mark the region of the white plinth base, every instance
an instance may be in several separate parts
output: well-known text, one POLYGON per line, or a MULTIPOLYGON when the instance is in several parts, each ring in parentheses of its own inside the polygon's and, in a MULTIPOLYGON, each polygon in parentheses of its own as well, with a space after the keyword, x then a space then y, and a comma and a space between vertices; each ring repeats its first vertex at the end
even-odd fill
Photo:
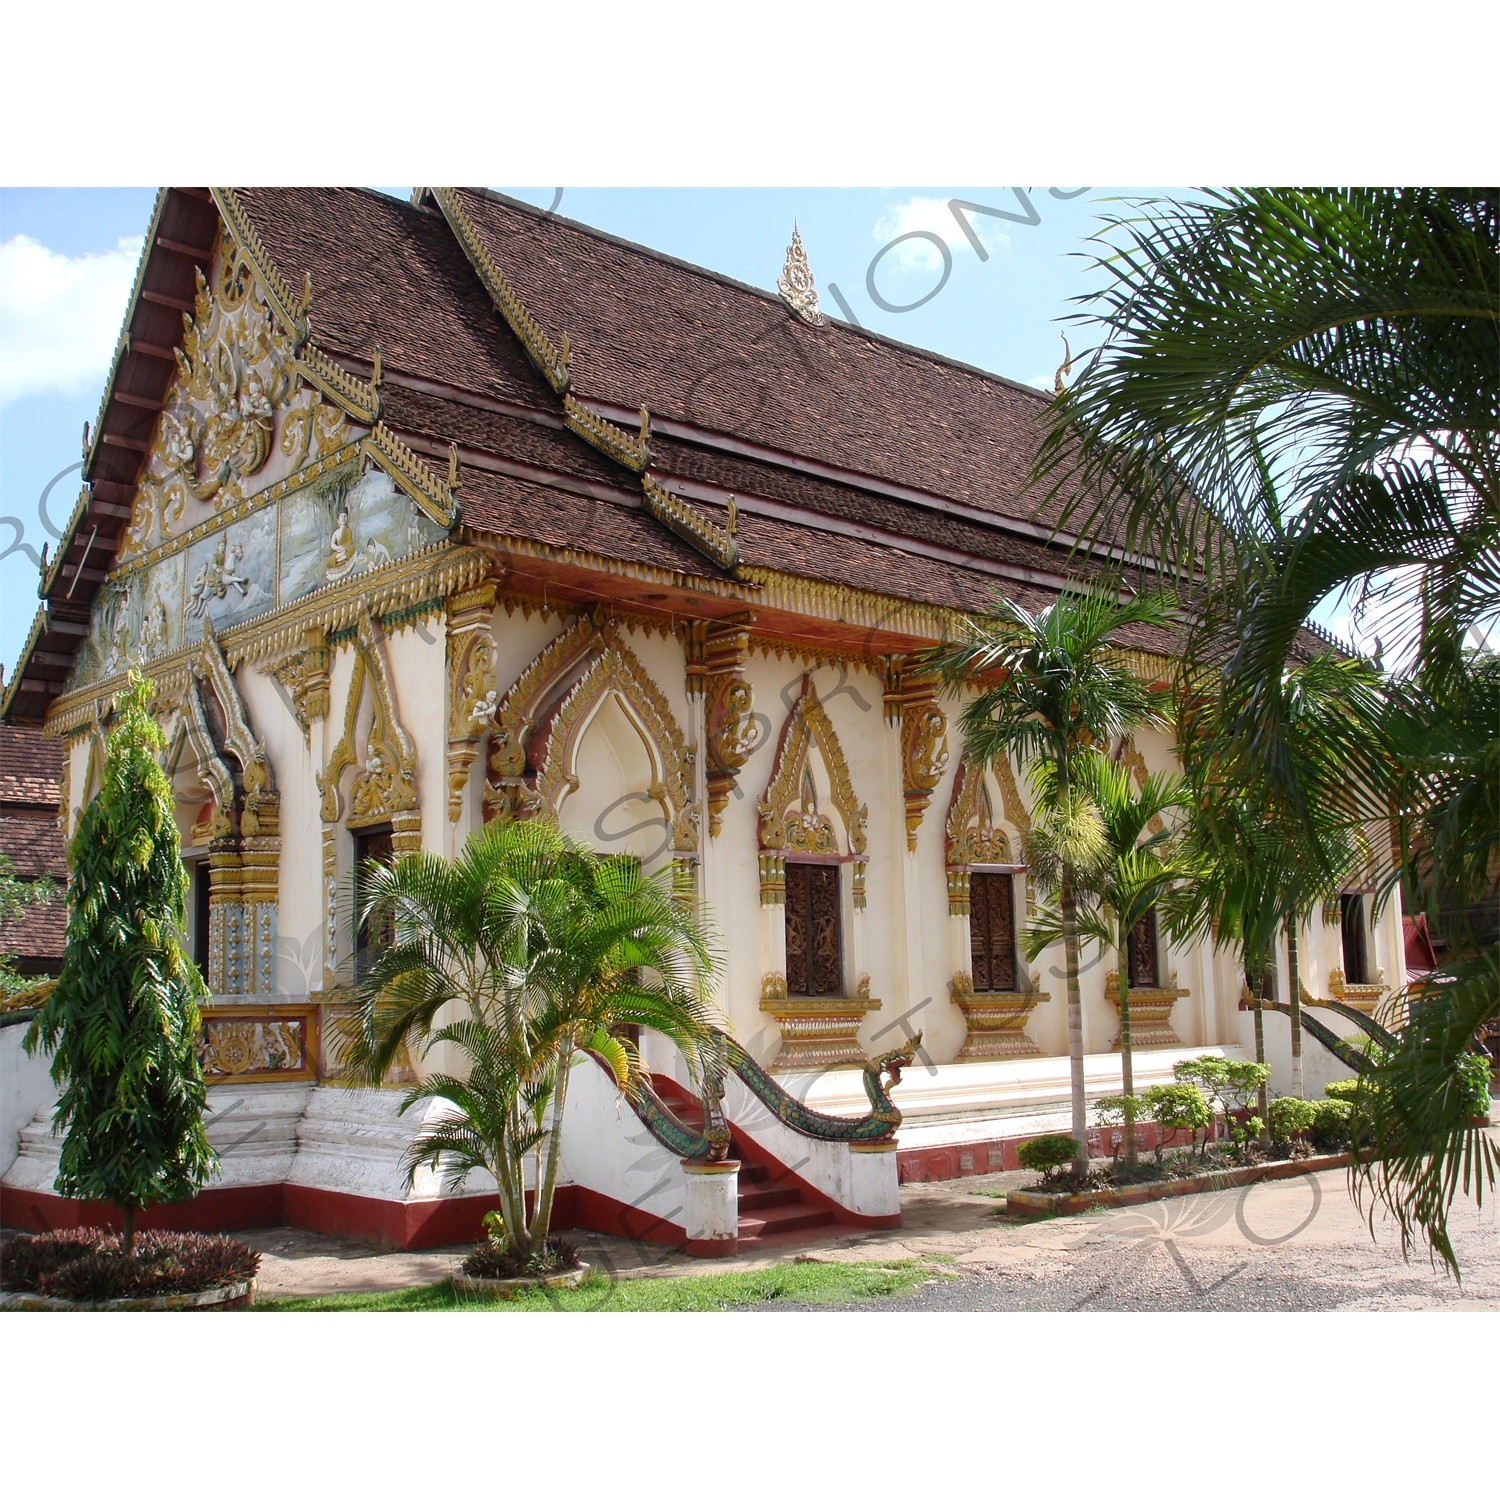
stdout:
POLYGON ((711 1163, 683 1161, 685 1225, 687 1237, 685 1247, 687 1254, 702 1257, 734 1256, 738 1250, 738 1183, 739 1163, 735 1161, 711 1163))

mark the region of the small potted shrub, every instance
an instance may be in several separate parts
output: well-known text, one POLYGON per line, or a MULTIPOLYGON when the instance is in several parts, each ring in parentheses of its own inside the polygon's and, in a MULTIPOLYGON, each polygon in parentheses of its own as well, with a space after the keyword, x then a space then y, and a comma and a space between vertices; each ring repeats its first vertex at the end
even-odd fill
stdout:
POLYGON ((1077 1156, 1079 1145, 1072 1135, 1052 1134, 1037 1137, 1023 1143, 1018 1147, 1017 1156, 1022 1167, 1041 1173, 1040 1188, 1045 1191, 1051 1189, 1060 1170, 1070 1165, 1077 1156))

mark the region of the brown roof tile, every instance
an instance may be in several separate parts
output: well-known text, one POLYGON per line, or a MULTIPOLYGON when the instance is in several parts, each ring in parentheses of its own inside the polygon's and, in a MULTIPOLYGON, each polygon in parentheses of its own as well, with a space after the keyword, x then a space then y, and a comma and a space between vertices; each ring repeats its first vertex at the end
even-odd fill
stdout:
POLYGON ((59 740, 45 736, 39 728, 0 723, 0 809, 17 804, 55 808, 59 800, 63 747, 59 740))

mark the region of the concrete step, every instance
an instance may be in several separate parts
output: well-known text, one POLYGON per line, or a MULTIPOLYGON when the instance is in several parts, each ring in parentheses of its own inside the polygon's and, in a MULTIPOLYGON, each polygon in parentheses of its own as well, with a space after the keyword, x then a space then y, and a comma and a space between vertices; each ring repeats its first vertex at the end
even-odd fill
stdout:
POLYGON ((758 1214, 761 1210, 802 1202, 801 1195, 795 1187, 741 1187, 738 1197, 739 1211, 742 1223, 747 1214, 758 1214))
POLYGON ((766 1235, 791 1233, 831 1225, 834 1221, 830 1211, 798 1203, 767 1208, 749 1216, 741 1216, 739 1223, 739 1236, 741 1240, 758 1239, 766 1235))

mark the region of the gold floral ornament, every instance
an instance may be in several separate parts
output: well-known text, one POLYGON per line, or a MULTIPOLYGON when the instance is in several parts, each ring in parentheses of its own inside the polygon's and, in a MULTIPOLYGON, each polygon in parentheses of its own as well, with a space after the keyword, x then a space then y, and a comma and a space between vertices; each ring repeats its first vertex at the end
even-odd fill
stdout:
POLYGON ((318 777, 323 822, 328 825, 338 823, 344 812, 339 780, 348 768, 357 768, 349 794, 346 827, 355 828, 391 821, 393 829, 393 844, 398 855, 420 848, 420 825, 415 778, 416 753, 412 741, 398 719, 383 642, 373 619, 367 615, 359 623, 355 644, 355 662, 346 700, 343 735, 330 755, 325 772, 318 777), (360 705, 367 690, 371 698, 371 716, 361 755, 355 746, 360 705))
POLYGON ((687 688, 690 697, 703 694, 707 756, 706 779, 710 837, 718 837, 722 823, 722 817, 737 783, 738 774, 760 742, 762 731, 754 710, 753 689, 741 674, 749 650, 749 626, 754 617, 748 614, 712 623, 696 622, 690 641, 687 688))
POLYGON ((819 309, 815 283, 801 239, 799 227, 794 220, 793 235, 777 285, 779 296, 798 318, 809 325, 826 326, 827 318, 819 309))
POLYGON ((908 849, 916 851, 918 831, 931 797, 948 765, 950 754, 946 737, 948 720, 934 698, 934 679, 911 666, 910 662, 891 659, 886 663, 884 701, 886 722, 900 726, 903 787, 908 849))

